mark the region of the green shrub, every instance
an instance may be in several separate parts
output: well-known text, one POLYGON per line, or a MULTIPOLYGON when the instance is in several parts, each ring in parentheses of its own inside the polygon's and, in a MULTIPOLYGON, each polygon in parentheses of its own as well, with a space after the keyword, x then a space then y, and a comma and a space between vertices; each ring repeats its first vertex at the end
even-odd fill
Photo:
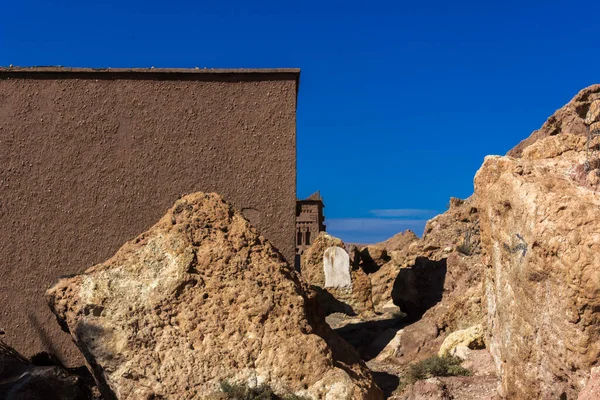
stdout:
POLYGON ((276 394, 273 391, 268 385, 262 385, 252 388, 248 387, 247 385, 237 384, 233 384, 227 381, 223 381, 220 383, 221 391, 226 394, 228 400, 307 400, 309 399, 292 394, 284 395, 283 397, 276 394))
POLYGON ((396 390, 396 393, 400 393, 407 386, 415 383, 416 381, 438 376, 471 376, 471 371, 459 365, 462 361, 459 357, 449 356, 440 357, 436 355, 419 362, 411 364, 406 372, 402 377, 401 383, 396 390))
POLYGON ((468 229, 465 233, 465 235, 462 242, 457 248, 458 251, 463 254, 469 256, 473 254, 475 249, 475 245, 472 240, 472 233, 471 229, 468 229))

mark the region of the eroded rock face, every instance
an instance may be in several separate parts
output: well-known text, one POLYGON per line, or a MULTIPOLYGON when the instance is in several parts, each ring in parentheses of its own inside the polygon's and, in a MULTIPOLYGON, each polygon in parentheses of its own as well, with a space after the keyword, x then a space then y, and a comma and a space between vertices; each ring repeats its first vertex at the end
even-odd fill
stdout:
POLYGON ((521 157, 524 149, 537 141, 546 137, 553 136, 560 134, 569 134, 586 136, 588 131, 588 126, 594 128, 600 126, 600 93, 600 85, 593 85, 582 90, 568 103, 553 114, 543 125, 540 129, 533 132, 528 138, 524 140, 508 152, 507 155, 513 157, 521 157))
MULTIPOLYGON (((586 161, 584 137, 564 133, 539 140, 524 150, 521 159, 506 157, 488 156, 475 178, 475 190, 481 211, 482 244, 487 249, 485 281, 488 343, 502 379, 504 394, 510 397, 527 398, 574 398, 588 379, 590 368, 596 364, 600 356, 600 230, 600 195, 580 174, 586 161)), ((593 87, 589 93, 596 93, 600 87, 593 87)))
POLYGON ((373 303, 377 311, 391 299, 413 318, 418 318, 431 308, 436 308, 429 313, 440 331, 463 329, 481 322, 482 318, 481 304, 483 267, 481 263, 481 249, 479 235, 479 216, 475 198, 471 198, 464 200, 454 199, 446 212, 435 217, 427 222, 423 238, 406 242, 404 247, 391 252, 391 260, 370 276, 373 288, 373 303))
POLYGON ((115 396, 120 399, 167 398, 203 398, 218 390, 219 382, 225 380, 253 385, 265 383, 281 394, 293 393, 319 399, 334 395, 341 399, 379 399, 382 394, 372 380, 370 373, 353 350, 328 328, 316 305, 316 298, 272 246, 250 226, 243 216, 215 194, 196 193, 180 199, 154 227, 126 244, 108 261, 90 268, 83 274, 61 280, 48 291, 49 302, 60 323, 71 335, 85 356, 105 397, 115 396))
POLYGON ((577 399, 580 400, 595 400, 600 399, 600 367, 594 367, 591 371, 589 380, 584 388, 580 392, 577 399))
MULTIPOLYGON (((371 282, 368 275, 353 262, 350 266, 350 286, 345 279, 326 279, 325 268, 329 271, 333 261, 325 263, 332 251, 345 252, 344 242, 322 231, 310 247, 303 252, 301 260, 301 274, 308 283, 313 286, 318 293, 319 301, 327 315, 338 312, 350 315, 356 315, 373 310, 371 287, 371 282)), ((346 253, 343 262, 349 262, 349 257, 346 253)), ((352 250, 353 255, 357 253, 352 250)))
POLYGON ((370 275, 373 287, 373 297, 376 310, 380 312, 388 300, 393 298, 395 304, 399 305, 403 312, 408 313, 413 322, 399 331, 377 358, 381 362, 385 361, 404 367, 412 363, 437 354, 447 334, 462 329, 483 323, 482 297, 483 265, 481 259, 482 254, 479 231, 479 212, 476 204, 476 200, 473 196, 465 200, 451 199, 449 209, 444 213, 435 217, 427 223, 423 238, 411 241, 402 248, 391 252, 391 261, 381 267, 379 271, 370 275))

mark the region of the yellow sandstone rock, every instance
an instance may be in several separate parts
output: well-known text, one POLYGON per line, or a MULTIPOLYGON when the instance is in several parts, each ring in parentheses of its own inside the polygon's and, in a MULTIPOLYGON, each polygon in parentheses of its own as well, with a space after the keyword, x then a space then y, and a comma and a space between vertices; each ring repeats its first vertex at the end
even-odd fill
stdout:
POLYGON ((459 346, 465 346, 471 349, 479 349, 484 347, 484 332, 481 324, 453 332, 446 337, 438 353, 441 357, 449 355, 453 355, 452 353, 455 348, 459 346))

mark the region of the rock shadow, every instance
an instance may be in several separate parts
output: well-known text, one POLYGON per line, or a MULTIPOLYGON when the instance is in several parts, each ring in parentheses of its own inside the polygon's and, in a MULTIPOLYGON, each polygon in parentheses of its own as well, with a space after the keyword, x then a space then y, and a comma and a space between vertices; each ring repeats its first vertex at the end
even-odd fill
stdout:
POLYGON ((391 260, 391 257, 387 254, 387 250, 380 254, 379 260, 379 264, 376 259, 379 257, 374 257, 371 253, 372 249, 367 246, 361 250, 359 254, 360 258, 360 265, 365 273, 370 274, 377 272, 381 267, 385 263, 391 260))
POLYGON ((351 306, 337 299, 330 293, 325 289, 321 288, 317 286, 310 287, 317 293, 318 302, 325 315, 326 316, 335 313, 341 313, 350 316, 356 316, 357 314, 352 308, 351 306))
POLYGON ((36 333, 37 333, 38 337, 47 351, 52 354, 58 357, 64 364, 64 361, 58 356, 60 353, 58 349, 50 338, 48 332, 44 327, 39 321, 36 315, 31 312, 27 312, 27 317, 28 321, 33 328, 36 333))
MULTIPOLYGON (((102 400, 117 400, 118 398, 114 392, 107 383, 104 378, 104 372, 102 366, 98 363, 93 355, 84 348, 81 347, 77 342, 76 344, 86 359, 89 367, 92 369, 94 378, 99 389, 102 395, 102 400)), ((103 336, 110 335, 103 327, 84 321, 77 324, 75 337, 81 338, 82 337, 87 337, 102 338, 103 336)), ((108 349, 105 353, 109 353, 108 349)))
POLYGON ((398 387, 400 383, 400 380, 398 376, 384 372, 376 371, 372 371, 374 382, 383 390, 385 398, 389 398, 398 387))
POLYGON ((355 348, 364 361, 368 361, 376 357, 387 345, 395 336, 397 332, 408 325, 403 317, 398 317, 389 319, 375 320, 348 324, 335 330, 343 339, 355 348))
POLYGON ((442 298, 447 268, 446 259, 435 261, 425 257, 417 257, 414 265, 408 268, 402 268, 396 278, 392 290, 392 298, 395 304, 400 307, 403 312, 407 314, 407 319, 412 322, 419 320, 425 312, 439 302, 442 298))
POLYGON ((0 399, 18 399, 71 400, 87 400, 92 398, 94 382, 90 373, 85 367, 67 368, 52 354, 45 352, 38 353, 29 359, 24 356, 14 349, 0 340, 0 399))

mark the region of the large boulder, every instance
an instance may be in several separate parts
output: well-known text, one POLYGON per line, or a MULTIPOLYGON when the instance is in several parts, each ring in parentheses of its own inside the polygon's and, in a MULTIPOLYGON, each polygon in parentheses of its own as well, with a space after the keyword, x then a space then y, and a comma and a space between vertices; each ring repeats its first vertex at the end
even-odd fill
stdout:
POLYGON ((575 398, 589 377, 589 370, 597 364, 600 354, 600 236, 600 198, 595 187, 581 177, 586 168, 586 137, 563 133, 541 139, 524 150, 521 158, 489 156, 475 177, 475 192, 480 206, 482 243, 485 249, 485 300, 487 312, 487 340, 501 377, 504 395, 514 398, 575 398))
POLYGON ((373 311, 371 288, 371 281, 368 276, 355 262, 356 252, 351 250, 353 261, 348 255, 343 259, 339 256, 335 262, 338 268, 348 268, 350 275, 350 285, 330 285, 326 278, 326 272, 330 274, 330 265, 333 265, 333 261, 329 261, 331 255, 345 252, 345 246, 342 240, 334 237, 325 232, 321 232, 310 247, 304 251, 301 257, 301 273, 304 278, 319 294, 319 301, 327 315, 338 312, 353 315, 357 315, 367 312, 373 311), (344 267, 340 261, 347 263, 344 267))
POLYGON ((321 287, 325 287, 325 278, 323 262, 323 256, 327 248, 334 247, 345 247, 344 242, 340 239, 332 236, 325 232, 321 232, 315 239, 312 245, 303 252, 301 259, 301 266, 300 268, 301 274, 305 281, 311 285, 321 287))
POLYGON ((111 258, 79 275, 62 279, 47 292, 50 305, 62 327, 70 333, 89 364, 105 398, 136 399, 161 398, 204 398, 217 392, 224 381, 252 386, 267 385, 280 395, 292 393, 312 398, 361 399, 379 399, 382 395, 372 379, 370 372, 351 348, 328 328, 317 306, 314 295, 270 243, 257 233, 243 216, 217 195, 197 193, 181 198, 156 225, 125 245, 111 258))

